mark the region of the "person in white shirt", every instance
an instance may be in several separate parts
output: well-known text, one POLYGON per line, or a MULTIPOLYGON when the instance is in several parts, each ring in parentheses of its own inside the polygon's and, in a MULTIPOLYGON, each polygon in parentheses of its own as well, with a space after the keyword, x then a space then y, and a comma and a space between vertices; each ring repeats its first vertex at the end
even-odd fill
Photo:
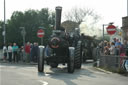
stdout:
POLYGON ((109 48, 110 52, 111 55, 115 55, 115 45, 113 41, 111 44, 111 47, 109 48))
POLYGON ((7 55, 7 48, 5 44, 3 47, 3 51, 4 57, 3 55, 3 60, 6 61, 7 55))
POLYGON ((10 43, 8 47, 8 50, 9 62, 12 62, 12 44, 10 43))

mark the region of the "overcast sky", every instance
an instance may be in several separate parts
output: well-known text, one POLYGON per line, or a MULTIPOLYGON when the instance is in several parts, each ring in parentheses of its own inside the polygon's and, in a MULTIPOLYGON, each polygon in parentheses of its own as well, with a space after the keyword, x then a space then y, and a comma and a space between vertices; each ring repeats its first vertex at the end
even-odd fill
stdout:
MULTIPOLYGON (((120 27, 122 26, 122 17, 126 16, 127 14, 127 0, 6 0, 6 19, 9 19, 14 11, 24 11, 30 9, 36 9, 41 10, 39 9, 47 7, 54 11, 55 7, 58 6, 58 5, 63 7, 63 13, 62 15, 68 10, 76 6, 79 7, 84 8, 82 7, 86 8, 90 8, 95 10, 95 12, 101 16, 102 16, 103 20, 102 24, 106 24, 110 22, 114 22, 115 24, 116 25, 120 27)), ((0 20, 3 20, 4 12, 4 4, 3 6, 4 0, 0 0, 0 20)))

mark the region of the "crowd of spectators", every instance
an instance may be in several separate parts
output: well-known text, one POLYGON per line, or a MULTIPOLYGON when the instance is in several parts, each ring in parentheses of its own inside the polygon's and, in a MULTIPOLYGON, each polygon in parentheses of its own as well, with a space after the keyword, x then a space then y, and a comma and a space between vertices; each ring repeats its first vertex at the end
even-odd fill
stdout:
MULTIPOLYGON (((14 42, 12 46, 11 42, 10 44, 7 45, 9 46, 5 45, 3 47, 3 55, 4 53, 3 60, 6 61, 12 62, 16 62, 20 61, 29 63, 32 62, 37 62, 39 49, 38 44, 39 43, 34 42, 33 44, 29 42, 28 42, 24 45, 26 46, 22 46, 20 47, 15 43, 14 42)), ((115 55, 124 56, 128 56, 128 40, 126 41, 125 39, 123 43, 121 43, 119 39, 114 38, 112 42, 110 42, 104 41, 103 48, 103 53, 106 55, 115 55)), ((102 44, 98 45, 101 47, 102 47, 102 44)))
POLYGON ((34 42, 33 44, 29 42, 28 42, 24 45, 26 46, 23 46, 19 47, 16 43, 13 43, 13 46, 11 43, 7 45, 4 45, 3 48, 3 61, 16 62, 18 63, 19 61, 28 63, 33 62, 37 62, 38 52, 39 50, 38 43, 34 42))
POLYGON ((113 41, 114 42, 108 42, 106 41, 104 42, 104 46, 103 51, 105 55, 117 55, 124 56, 128 56, 128 41, 124 40, 124 41, 122 44, 119 39, 114 38, 113 41))

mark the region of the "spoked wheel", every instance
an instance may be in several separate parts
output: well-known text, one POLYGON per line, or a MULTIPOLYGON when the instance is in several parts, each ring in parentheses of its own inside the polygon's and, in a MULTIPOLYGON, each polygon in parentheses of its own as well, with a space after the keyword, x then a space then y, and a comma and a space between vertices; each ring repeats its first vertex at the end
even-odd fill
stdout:
POLYGON ((39 53, 38 60, 38 72, 44 72, 44 46, 39 46, 39 51, 38 55, 39 53))
POLYGON ((69 47, 69 52, 68 65, 68 73, 73 73, 75 69, 74 64, 74 52, 75 48, 73 47, 69 47))

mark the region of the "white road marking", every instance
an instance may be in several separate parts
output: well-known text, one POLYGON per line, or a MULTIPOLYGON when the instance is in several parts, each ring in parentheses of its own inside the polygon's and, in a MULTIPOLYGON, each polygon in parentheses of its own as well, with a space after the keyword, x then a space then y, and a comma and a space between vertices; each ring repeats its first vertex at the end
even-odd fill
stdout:
POLYGON ((43 84, 41 85, 48 85, 48 82, 41 80, 37 80, 43 84))

